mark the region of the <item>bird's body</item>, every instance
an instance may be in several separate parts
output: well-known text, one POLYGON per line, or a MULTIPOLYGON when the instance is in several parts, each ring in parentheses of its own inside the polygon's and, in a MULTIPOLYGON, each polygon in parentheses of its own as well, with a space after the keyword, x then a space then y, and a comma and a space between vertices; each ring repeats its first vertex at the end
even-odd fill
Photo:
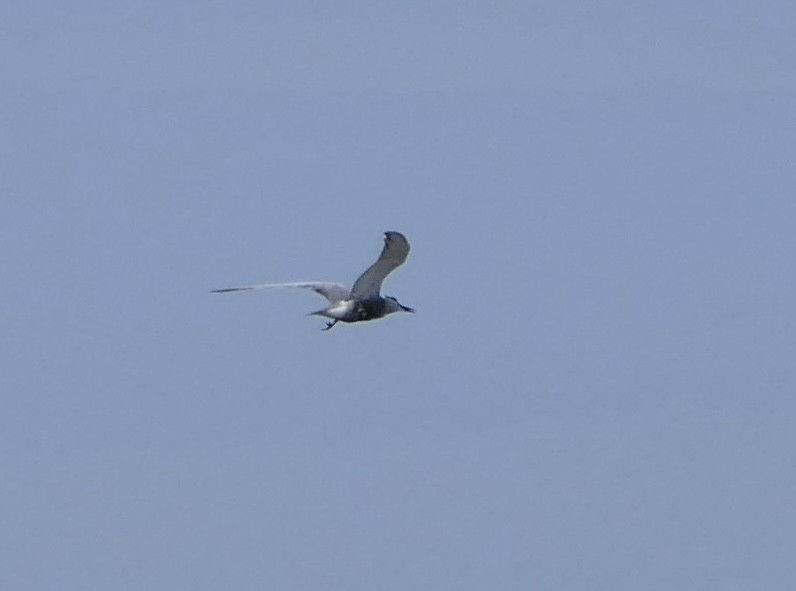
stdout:
POLYGON ((410 249, 408 241, 400 232, 385 232, 384 247, 377 261, 366 270, 356 281, 350 291, 340 283, 311 281, 307 282, 271 283, 214 290, 214 293, 222 293, 258 289, 289 287, 309 288, 325 297, 330 302, 326 308, 310 313, 332 319, 323 330, 329 330, 339 321, 351 323, 378 319, 398 311, 414 312, 413 309, 402 305, 393 297, 380 295, 381 285, 388 274, 405 262, 410 249))

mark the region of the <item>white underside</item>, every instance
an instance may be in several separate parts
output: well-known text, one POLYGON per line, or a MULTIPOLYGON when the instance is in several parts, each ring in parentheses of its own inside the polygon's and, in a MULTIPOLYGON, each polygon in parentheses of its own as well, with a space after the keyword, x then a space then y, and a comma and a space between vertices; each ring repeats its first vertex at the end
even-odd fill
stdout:
POLYGON ((335 303, 325 309, 323 315, 335 319, 343 319, 349 316, 358 303, 354 300, 344 300, 335 303))

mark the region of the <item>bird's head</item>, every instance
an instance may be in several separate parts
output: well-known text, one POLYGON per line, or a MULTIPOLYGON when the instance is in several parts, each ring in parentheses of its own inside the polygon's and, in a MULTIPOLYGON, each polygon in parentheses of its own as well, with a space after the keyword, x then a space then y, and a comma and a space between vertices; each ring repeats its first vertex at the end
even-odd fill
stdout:
POLYGON ((390 296, 386 296, 385 298, 387 309, 387 314, 401 311, 406 312, 415 313, 415 309, 404 305, 400 304, 396 298, 390 296))

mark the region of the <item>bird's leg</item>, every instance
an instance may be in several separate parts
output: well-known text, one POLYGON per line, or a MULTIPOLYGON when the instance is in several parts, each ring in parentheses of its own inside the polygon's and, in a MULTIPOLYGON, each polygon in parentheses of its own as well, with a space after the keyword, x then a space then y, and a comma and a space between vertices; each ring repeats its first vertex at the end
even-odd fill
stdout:
POLYGON ((331 329, 338 321, 337 319, 334 320, 326 323, 326 327, 321 329, 323 331, 327 331, 331 329))

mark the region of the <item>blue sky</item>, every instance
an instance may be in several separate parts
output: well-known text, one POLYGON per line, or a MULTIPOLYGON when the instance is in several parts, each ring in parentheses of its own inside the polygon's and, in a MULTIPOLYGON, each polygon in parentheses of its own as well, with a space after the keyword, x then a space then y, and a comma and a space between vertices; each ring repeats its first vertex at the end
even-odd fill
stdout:
POLYGON ((796 97, 795 8, 789 2, 434 2, 385 7, 371 3, 233 2, 105 4, 7 1, 0 10, 0 266, 4 287, 0 347, 0 588, 17 590, 164 589, 785 589, 796 585, 796 493, 794 256, 796 97), (323 303, 315 294, 289 291, 212 296, 210 289, 248 282, 320 279, 351 283, 378 254, 383 230, 402 230, 414 247, 407 264, 388 279, 384 290, 419 312, 321 333, 322 320, 303 316, 323 303))

